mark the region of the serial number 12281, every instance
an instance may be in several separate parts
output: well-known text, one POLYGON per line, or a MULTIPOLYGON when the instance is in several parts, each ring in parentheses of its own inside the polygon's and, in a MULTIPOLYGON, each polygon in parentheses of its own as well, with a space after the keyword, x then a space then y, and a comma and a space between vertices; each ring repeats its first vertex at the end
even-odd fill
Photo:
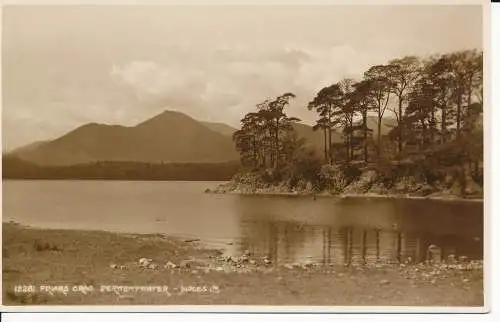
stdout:
POLYGON ((14 286, 14 292, 17 293, 32 293, 36 292, 36 287, 33 285, 18 285, 14 286))

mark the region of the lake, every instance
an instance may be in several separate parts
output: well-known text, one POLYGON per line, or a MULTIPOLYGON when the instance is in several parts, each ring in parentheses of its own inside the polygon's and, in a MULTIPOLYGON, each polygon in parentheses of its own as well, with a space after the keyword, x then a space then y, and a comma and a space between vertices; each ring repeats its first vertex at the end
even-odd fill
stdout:
POLYGON ((268 256, 277 263, 313 262, 345 264, 368 262, 403 260, 425 260, 429 245, 438 245, 441 249, 441 257, 445 258, 450 254, 467 256, 471 259, 483 259, 483 204, 475 202, 369 198, 325 198, 270 196, 245 196, 224 194, 205 194, 204 189, 218 186, 217 182, 81 181, 40 181, 5 180, 3 184, 3 222, 14 221, 27 225, 46 228, 81 229, 139 233, 163 233, 188 239, 199 238, 206 246, 220 248, 232 255, 238 255, 248 250, 258 255, 268 256))

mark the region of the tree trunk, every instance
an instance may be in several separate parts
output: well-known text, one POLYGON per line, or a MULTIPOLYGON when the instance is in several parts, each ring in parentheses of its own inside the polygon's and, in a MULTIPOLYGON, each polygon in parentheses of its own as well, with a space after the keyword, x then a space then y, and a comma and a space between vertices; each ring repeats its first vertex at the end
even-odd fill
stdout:
POLYGON ((421 141, 422 148, 425 148, 426 138, 427 134, 425 123, 425 119, 421 119, 422 132, 422 136, 421 141))
POLYGON ((436 126, 435 113, 434 106, 431 111, 431 121, 430 136, 431 146, 433 146, 435 142, 435 132, 436 126))
POLYGON ((364 160, 367 164, 368 160, 368 149, 367 134, 368 130, 367 125, 367 111, 365 108, 363 111, 363 123, 364 141, 364 160))
MULTIPOLYGON (((472 84, 469 84, 468 90, 467 93, 467 107, 469 110, 472 102, 472 84)), ((473 124, 469 124, 469 131, 473 130, 473 124)), ((469 121, 472 121, 470 120, 472 119, 468 118, 469 121)))
MULTIPOLYGON (((272 131, 271 127, 269 125, 269 130, 268 128, 267 133, 269 140, 267 143, 265 154, 266 152, 266 164, 268 160, 269 162, 269 166, 271 169, 274 165, 274 142, 273 138, 274 134, 272 131)), ((267 168, 267 164, 266 167, 264 168, 267 168)))
POLYGON ((275 141, 275 169, 278 169, 279 165, 279 118, 277 118, 276 121, 275 141))
POLYGON ((259 163, 258 157, 259 159, 257 148, 255 137, 253 137, 252 140, 253 154, 254 168, 258 168, 258 161, 259 163))
POLYGON ((470 107, 472 98, 473 87, 472 83, 472 79, 469 80, 468 89, 467 103, 468 105, 466 106, 470 107))
POLYGON ((331 106, 330 109, 328 112, 328 162, 330 165, 332 160, 331 149, 331 144, 332 146, 331 137, 331 106))
POLYGON ((441 145, 443 145, 446 141, 446 137, 447 127, 446 122, 447 120, 446 107, 443 106, 441 113, 441 119, 442 117, 441 124, 441 145))
POLYGON ((329 162, 328 157, 327 139, 327 131, 326 126, 324 129, 323 127, 324 137, 324 154, 325 162, 327 163, 329 162))
POLYGON ((402 141, 403 137, 402 126, 403 126, 402 122, 403 118, 402 111, 402 106, 403 100, 402 96, 399 96, 398 103, 398 110, 399 114, 398 125, 398 154, 401 154, 402 150, 402 141))
POLYGON ((331 151, 332 153, 331 146, 331 137, 332 137, 331 133, 332 129, 330 127, 328 130, 328 163, 331 164, 332 160, 332 155, 331 151))
POLYGON ((346 160, 349 161, 350 155, 350 149, 349 136, 350 135, 346 134, 344 136, 344 142, 346 149, 346 160))
POLYGON ((377 135, 377 157, 380 157, 381 149, 381 130, 382 116, 379 110, 378 121, 377 128, 378 132, 377 135))
POLYGON ((349 138, 350 156, 350 160, 351 162, 354 158, 354 154, 353 137, 353 129, 352 131, 353 125, 353 118, 351 115, 349 126, 349 138))

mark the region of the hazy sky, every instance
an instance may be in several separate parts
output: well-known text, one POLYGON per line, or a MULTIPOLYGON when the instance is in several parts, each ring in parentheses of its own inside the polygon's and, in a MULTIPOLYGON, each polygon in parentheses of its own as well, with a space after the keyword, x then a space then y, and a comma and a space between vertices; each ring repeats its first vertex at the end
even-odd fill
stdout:
POLYGON ((298 97, 289 109, 289 113, 311 123, 316 116, 305 107, 318 90, 345 77, 359 78, 369 66, 386 62, 392 58, 413 54, 426 55, 470 48, 482 48, 481 8, 468 6, 373 6, 281 7, 91 7, 24 7, 3 7, 2 65, 3 89, 2 127, 4 149, 10 149, 38 140, 52 139, 88 122, 133 125, 167 109, 183 111, 196 119, 223 122, 236 126, 243 115, 266 98, 273 98, 285 92, 294 92, 298 97))

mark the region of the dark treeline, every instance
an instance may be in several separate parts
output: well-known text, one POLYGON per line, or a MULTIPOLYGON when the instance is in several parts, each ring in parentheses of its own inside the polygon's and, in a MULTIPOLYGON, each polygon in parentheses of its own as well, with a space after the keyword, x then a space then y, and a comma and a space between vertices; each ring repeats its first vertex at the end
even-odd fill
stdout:
POLYGON ((168 163, 160 164, 128 162, 100 162, 62 166, 40 166, 12 157, 3 157, 2 175, 4 179, 50 179, 111 180, 157 180, 202 181, 225 181, 230 179, 239 170, 240 166, 238 162, 217 163, 183 164, 168 163))
POLYGON ((375 171, 385 188, 390 188, 399 178, 412 176, 416 181, 431 185, 446 181, 456 181, 461 195, 467 194, 468 182, 472 180, 475 184, 482 185, 483 136, 482 120, 483 104, 483 53, 473 49, 423 58, 409 56, 392 60, 385 64, 370 67, 359 80, 345 79, 321 89, 306 107, 318 115, 314 129, 323 132, 324 150, 320 157, 305 149, 303 143, 294 133, 291 123, 299 120, 286 114, 285 108, 295 96, 291 92, 257 105, 257 111, 246 114, 241 121, 242 127, 233 137, 244 167, 253 173, 261 173, 269 183, 285 180, 291 188, 299 181, 304 180, 313 184, 317 191, 328 187, 340 170, 346 180, 337 191, 342 189, 368 169, 375 171), (389 133, 384 134, 381 130, 383 122, 388 117, 396 120, 389 133), (343 134, 343 143, 332 143, 333 131, 343 134), (376 129, 368 128, 368 116, 376 116, 377 124, 376 129))

